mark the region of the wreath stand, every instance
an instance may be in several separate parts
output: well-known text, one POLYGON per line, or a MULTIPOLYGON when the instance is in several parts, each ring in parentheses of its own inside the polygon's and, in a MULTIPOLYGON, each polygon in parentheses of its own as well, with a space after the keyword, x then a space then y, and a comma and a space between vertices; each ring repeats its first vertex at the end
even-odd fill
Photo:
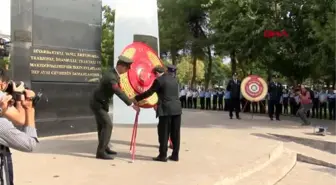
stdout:
MULTIPOLYGON (((132 135, 130 145, 130 151, 132 162, 132 164, 135 160, 136 145, 136 141, 138 125, 138 120, 140 111, 137 111, 136 114, 134 122, 132 135)), ((171 140, 169 137, 169 148, 173 149, 173 145, 171 140)))
MULTIPOLYGON (((248 103, 252 103, 250 104, 255 103, 261 103, 265 110, 266 110, 266 105, 261 101, 252 101, 246 100, 245 104, 243 108, 242 112, 244 112, 248 103)), ((254 112, 252 111, 251 115, 251 119, 255 118, 254 117, 254 112)))

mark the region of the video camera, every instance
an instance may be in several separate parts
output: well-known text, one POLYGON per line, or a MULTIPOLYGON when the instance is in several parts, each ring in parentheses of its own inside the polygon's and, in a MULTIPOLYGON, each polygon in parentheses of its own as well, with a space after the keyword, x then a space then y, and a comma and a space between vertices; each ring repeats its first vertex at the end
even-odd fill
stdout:
MULTIPOLYGON (((17 97, 14 95, 15 94, 13 90, 14 88, 14 83, 13 81, 9 81, 8 85, 5 91, 7 93, 13 96, 14 101, 15 100, 19 97, 17 97)), ((40 101, 43 95, 42 90, 41 90, 35 95, 36 96, 32 99, 33 103, 34 108, 40 101)), ((19 87, 21 84, 21 82, 15 82, 16 87, 19 87)), ((27 89, 31 89, 29 88, 28 88, 24 83, 24 88, 27 89)), ((24 94, 26 97, 25 91, 24 94)))

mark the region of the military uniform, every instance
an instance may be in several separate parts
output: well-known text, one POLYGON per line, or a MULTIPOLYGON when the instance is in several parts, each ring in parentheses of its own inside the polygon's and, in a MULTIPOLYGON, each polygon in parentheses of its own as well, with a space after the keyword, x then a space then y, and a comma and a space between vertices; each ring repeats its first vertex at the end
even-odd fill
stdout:
MULTIPOLYGON (((173 146, 173 150, 172 155, 168 158, 175 161, 179 161, 180 137, 181 118, 182 110, 181 103, 179 99, 178 90, 178 84, 177 79, 167 73, 163 73, 162 75, 156 78, 149 90, 143 93, 136 96, 135 99, 136 101, 140 101, 150 96, 156 92, 158 96, 158 102, 156 111, 157 117, 159 117, 158 129, 159 145, 159 155, 152 160, 167 162, 168 139, 170 135, 172 142, 173 146)), ((161 73, 163 72, 162 68, 156 66, 156 72, 161 73)))
MULTIPOLYGON (((95 89, 92 97, 90 101, 90 107, 94 114, 97 125, 98 139, 99 144, 98 145, 96 157, 102 159, 113 159, 113 157, 108 155, 117 153, 113 151, 108 147, 110 141, 113 125, 108 113, 109 109, 109 102, 113 97, 115 93, 123 102, 129 106, 132 105, 132 102, 127 96, 119 87, 120 78, 118 72, 113 68, 104 74, 100 82, 99 86, 95 89)), ((123 56, 120 56, 119 59, 125 63, 131 64, 133 61, 123 56)))
MULTIPOLYGON (((236 79, 231 79, 228 83, 226 90, 229 91, 230 91, 230 97, 229 115, 231 120, 233 116, 233 110, 235 110, 236 118, 239 119, 240 119, 239 113, 240 111, 240 94, 241 96, 240 87, 241 83, 240 80, 236 79)), ((234 73, 234 76, 237 76, 237 73, 234 73)))
MULTIPOLYGON (((274 108, 275 106, 275 112, 276 120, 280 120, 281 106, 280 101, 282 96, 283 90, 282 84, 281 83, 273 82, 273 81, 268 84, 269 100, 269 107, 268 105, 269 111, 269 116, 271 120, 273 120, 274 108)), ((274 77, 277 78, 277 76, 274 77)))

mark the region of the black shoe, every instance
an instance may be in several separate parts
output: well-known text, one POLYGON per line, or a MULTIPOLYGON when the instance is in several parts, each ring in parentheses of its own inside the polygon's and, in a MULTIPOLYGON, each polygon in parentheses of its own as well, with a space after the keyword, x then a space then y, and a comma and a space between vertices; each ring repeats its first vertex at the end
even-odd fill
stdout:
POLYGON ((230 119, 233 119, 231 116, 230 119))
POLYGON ((114 151, 109 148, 108 147, 105 151, 107 154, 112 155, 117 155, 117 152, 114 151))
POLYGON ((160 156, 152 158, 154 161, 165 162, 167 162, 168 159, 165 157, 161 157, 160 156))
POLYGON ((273 121, 273 118, 270 118, 271 121, 273 121))
POLYGON ((275 119, 278 121, 280 121, 280 119, 278 118, 275 119))
POLYGON ((238 117, 235 119, 242 120, 240 119, 242 118, 238 117))
POLYGON ((109 160, 113 160, 115 158, 113 156, 109 155, 106 153, 97 153, 96 156, 97 159, 109 160))
POLYGON ((179 161, 179 157, 177 156, 169 156, 168 159, 172 161, 177 161, 175 162, 179 161))

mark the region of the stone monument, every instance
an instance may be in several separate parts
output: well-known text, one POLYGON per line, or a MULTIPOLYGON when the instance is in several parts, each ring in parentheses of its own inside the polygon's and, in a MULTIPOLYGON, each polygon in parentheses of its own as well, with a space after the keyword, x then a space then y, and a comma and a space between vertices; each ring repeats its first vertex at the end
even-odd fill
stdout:
POLYGON ((49 0, 11 0, 11 39, 12 43, 11 64, 12 75, 14 80, 22 80, 29 86, 36 91, 42 91, 45 96, 36 108, 37 110, 38 127, 42 135, 58 134, 58 132, 67 133, 76 132, 87 129, 95 125, 89 106, 89 101, 91 94, 101 75, 100 45, 101 41, 102 7, 102 0, 59 0, 55 1, 49 0))
MULTIPOLYGON (((116 4, 115 16, 114 45, 114 54, 115 60, 114 65, 116 65, 117 58, 122 52, 125 47, 133 42, 143 42, 152 48, 155 52, 159 53, 159 40, 158 19, 157 0, 148 0, 144 1, 134 0, 126 0, 124 1, 117 1, 116 4)), ((133 124, 135 116, 135 111, 129 107, 128 107, 116 96, 114 96, 113 101, 113 110, 109 110, 113 113, 113 122, 121 124, 133 124)), ((155 116, 155 111, 152 109, 142 109, 139 115, 139 124, 157 124, 157 120, 155 116)))

